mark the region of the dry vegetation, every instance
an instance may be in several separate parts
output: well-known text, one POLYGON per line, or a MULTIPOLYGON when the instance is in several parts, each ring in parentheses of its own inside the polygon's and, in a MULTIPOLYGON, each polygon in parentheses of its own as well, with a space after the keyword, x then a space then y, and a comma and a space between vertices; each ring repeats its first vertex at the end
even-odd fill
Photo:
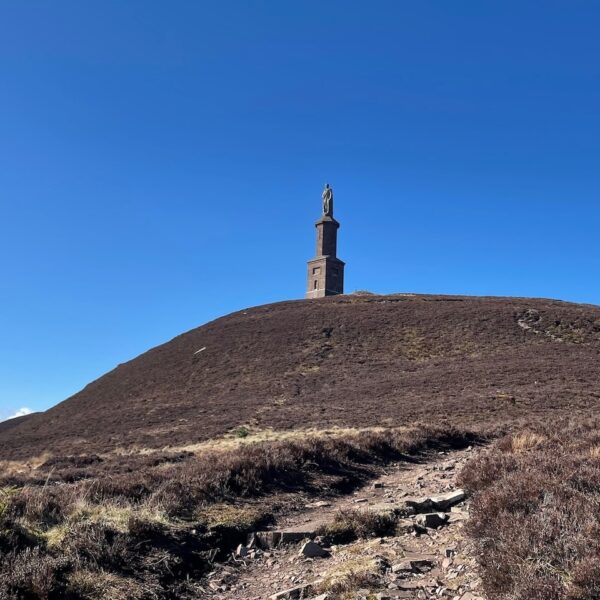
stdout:
MULTIPOLYGON (((409 460, 431 448, 456 446, 472 440, 471 429, 504 435, 509 427, 514 431, 464 472, 464 483, 474 494, 471 532, 478 544, 486 588, 491 598, 546 600, 600 599, 599 536, 600 439, 596 423, 585 423, 598 407, 598 354, 600 350, 600 308, 546 300, 405 295, 381 296, 364 294, 301 302, 287 302, 240 311, 196 329, 119 366, 52 410, 0 426, 0 570, 0 599, 157 599, 197 597, 203 573, 253 529, 298 500, 298 494, 346 492, 371 475, 382 460, 409 460), (435 428, 411 428, 417 422, 437 423, 435 428), (535 425, 553 419, 561 422, 554 428, 535 425), (567 416, 577 422, 566 429, 567 416)), ((325 534, 335 540, 352 539, 370 531, 384 532, 392 524, 343 513, 325 534)), ((340 595, 370 573, 354 571, 330 588, 340 595)))
POLYGON ((312 301, 284 302, 240 311, 199 327, 147 352, 89 384, 84 390, 44 414, 37 414, 0 429, 0 460, 29 459, 48 451, 54 454, 105 454, 116 449, 192 447, 243 428, 284 430, 390 426, 406 426, 424 420, 459 426, 512 422, 535 415, 586 413, 597 405, 597 359, 600 348, 600 308, 540 299, 451 297, 411 295, 333 297, 312 301))
MULTIPOLYGON (((376 464, 391 460, 415 460, 428 451, 463 446, 477 440, 473 434, 452 429, 418 427, 413 429, 357 432, 346 437, 310 437, 302 441, 285 441, 246 445, 242 451, 226 450, 197 454, 113 456, 110 463, 96 455, 56 458, 25 475, 8 474, 0 484, 0 599, 108 598, 145 599, 191 598, 199 596, 201 578, 214 560, 224 556, 254 528, 267 524, 277 506, 284 511, 286 493, 301 490, 305 494, 326 488, 333 494, 349 490, 376 472, 376 464)), ((370 528, 385 527, 385 523, 370 523, 345 515, 345 535, 361 536, 370 528)))
POLYGON ((531 428, 500 439, 491 450, 469 464, 462 474, 463 484, 474 496, 469 530, 477 544, 484 583, 489 599, 539 600, 592 600, 600 597, 600 421, 592 418, 588 420, 555 423, 531 428))

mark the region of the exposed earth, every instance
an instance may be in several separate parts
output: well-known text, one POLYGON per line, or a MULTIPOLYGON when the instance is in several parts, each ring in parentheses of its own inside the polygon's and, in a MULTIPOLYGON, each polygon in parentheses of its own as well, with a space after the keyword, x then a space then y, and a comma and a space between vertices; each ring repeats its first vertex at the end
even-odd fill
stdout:
POLYGON ((243 310, 201 326, 122 364, 56 407, 0 428, 0 460, 27 459, 49 454, 99 453, 128 448, 184 448, 234 431, 242 426, 257 430, 283 430, 344 427, 397 426, 423 421, 471 426, 515 422, 524 417, 584 414, 598 406, 598 359, 600 351, 600 307, 540 299, 360 294, 305 301, 290 301, 243 310))
MULTIPOLYGON (((483 598, 472 545, 464 534, 464 524, 468 518, 468 501, 462 500, 455 477, 479 449, 439 452, 437 458, 427 462, 389 464, 383 474, 349 497, 312 499, 303 510, 282 519, 270 530, 294 540, 289 543, 281 542, 273 548, 259 542, 238 550, 226 564, 218 565, 208 578, 205 587, 207 597, 229 600, 283 600, 296 597, 319 598, 335 597, 327 591, 346 584, 352 587, 352 598, 446 598, 472 600, 483 598), (363 511, 387 514, 401 511, 412 501, 420 512, 439 515, 448 520, 443 524, 426 527, 417 526, 425 519, 424 513, 397 518, 395 534, 329 546, 318 535, 341 512, 363 511), (428 498, 451 498, 454 493, 456 499, 440 512, 422 502, 428 498), (303 547, 305 553, 313 552, 324 556, 307 557, 302 552, 303 547), (316 539, 314 546, 305 546, 310 538, 316 539)), ((264 534, 258 534, 257 539, 268 540, 264 534)))

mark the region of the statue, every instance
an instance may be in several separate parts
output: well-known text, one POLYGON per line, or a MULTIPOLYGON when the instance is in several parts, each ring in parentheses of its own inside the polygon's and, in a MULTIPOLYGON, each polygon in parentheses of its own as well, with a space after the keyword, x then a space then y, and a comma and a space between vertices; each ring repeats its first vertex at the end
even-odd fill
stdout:
POLYGON ((323 207, 323 215, 333 217, 333 192, 331 188, 327 182, 324 189, 322 193, 323 207))

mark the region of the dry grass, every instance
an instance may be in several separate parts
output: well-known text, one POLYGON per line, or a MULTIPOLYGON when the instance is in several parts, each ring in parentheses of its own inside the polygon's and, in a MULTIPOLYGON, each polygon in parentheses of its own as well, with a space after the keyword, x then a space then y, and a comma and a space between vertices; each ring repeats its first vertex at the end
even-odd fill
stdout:
POLYGON ((505 452, 509 452, 518 453, 527 451, 535 448, 545 443, 548 439, 546 435, 534 432, 535 431, 524 431, 507 436, 498 442, 498 447, 502 449, 505 452))
POLYGON ((366 538, 376 536, 383 536, 393 534, 397 520, 392 513, 381 513, 369 510, 349 509, 337 512, 333 521, 319 531, 319 535, 323 536, 329 544, 345 544, 360 538, 366 538))
POLYGON ((382 566, 381 561, 370 556, 363 556, 350 559, 345 561, 328 572, 323 576, 323 581, 318 590, 321 594, 327 592, 332 600, 348 600, 356 598, 357 591, 362 588, 368 588, 378 581, 382 571, 382 566))
POLYGON ((159 452, 190 452, 196 455, 201 455, 207 452, 218 451, 228 451, 240 449, 250 444, 257 444, 275 442, 301 441, 307 438, 327 438, 334 439, 338 438, 349 439, 360 435, 383 432, 386 428, 382 427, 374 427, 352 428, 333 427, 325 430, 317 428, 305 428, 281 431, 270 428, 261 428, 251 425, 245 424, 236 427, 227 434, 204 442, 159 450, 148 448, 138 449, 134 447, 120 452, 128 455, 136 453, 149 455, 159 452), (242 437, 237 432, 242 428, 247 433, 242 437))

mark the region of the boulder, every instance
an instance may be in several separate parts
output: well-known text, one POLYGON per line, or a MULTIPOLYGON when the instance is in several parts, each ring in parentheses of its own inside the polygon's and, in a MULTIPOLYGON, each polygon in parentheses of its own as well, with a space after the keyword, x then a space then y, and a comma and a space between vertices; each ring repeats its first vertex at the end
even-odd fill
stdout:
POLYGON ((313 541, 308 541, 302 545, 300 552, 300 556, 303 556, 307 558, 324 558, 329 556, 329 552, 323 548, 317 543, 313 541))
POLYGON ((446 524, 448 520, 448 516, 444 513, 438 512, 436 513, 431 513, 421 514, 417 515, 416 520, 417 524, 423 527, 432 529, 440 527, 446 524))

